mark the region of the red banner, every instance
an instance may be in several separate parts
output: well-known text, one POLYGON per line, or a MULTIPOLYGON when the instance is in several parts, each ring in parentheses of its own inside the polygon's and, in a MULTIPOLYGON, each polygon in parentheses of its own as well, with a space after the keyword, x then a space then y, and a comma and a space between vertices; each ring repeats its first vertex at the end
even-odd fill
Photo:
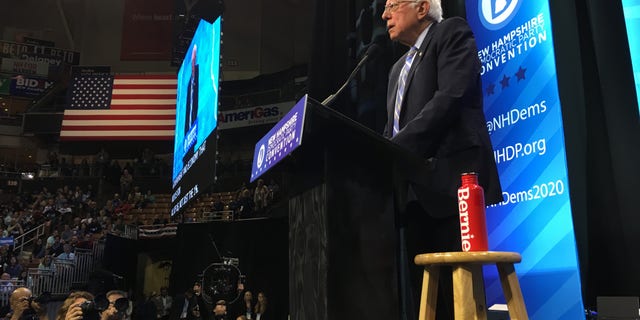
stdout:
POLYGON ((169 60, 171 56, 174 4, 174 0, 156 0, 152 1, 144 0, 125 0, 123 16, 122 42, 121 51, 121 60, 169 60))

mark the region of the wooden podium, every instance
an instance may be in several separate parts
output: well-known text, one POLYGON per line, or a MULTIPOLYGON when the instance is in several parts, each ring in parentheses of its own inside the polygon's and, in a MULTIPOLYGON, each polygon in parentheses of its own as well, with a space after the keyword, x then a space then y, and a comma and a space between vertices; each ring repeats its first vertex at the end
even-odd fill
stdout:
MULTIPOLYGON (((395 225, 395 214, 398 204, 394 200, 394 187, 404 185, 408 181, 430 173, 426 161, 405 151, 380 135, 305 96, 301 101, 304 105, 302 139, 300 146, 275 165, 284 172, 289 208, 289 305, 291 319, 328 319, 400 319, 396 254, 398 243, 395 225)), ((255 148, 258 155, 260 145, 255 148)))

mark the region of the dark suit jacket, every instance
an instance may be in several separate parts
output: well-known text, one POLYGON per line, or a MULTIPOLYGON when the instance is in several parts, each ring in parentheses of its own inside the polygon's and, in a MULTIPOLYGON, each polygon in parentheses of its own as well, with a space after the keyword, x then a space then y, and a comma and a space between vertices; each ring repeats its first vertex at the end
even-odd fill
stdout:
POLYGON ((194 124, 197 117, 198 111, 198 104, 199 82, 199 65, 196 64, 189 82, 187 94, 186 106, 185 131, 186 135, 194 124))
POLYGON ((432 161, 434 166, 433 175, 427 179, 422 178, 411 181, 408 192, 408 201, 417 200, 429 214, 435 217, 443 217, 457 214, 457 189, 460 185, 460 173, 473 171, 479 174, 480 185, 485 189, 485 201, 487 205, 502 201, 501 189, 483 111, 482 85, 480 75, 480 67, 475 39, 465 20, 455 17, 432 25, 412 63, 407 79, 399 123, 400 131, 391 138, 398 76, 404 64, 406 55, 400 58, 392 68, 390 72, 387 97, 388 121, 384 135, 401 146, 432 161))
MULTIPOLYGON (((211 312, 204 302, 201 297, 194 295, 188 300, 187 315, 187 319, 209 319, 209 313, 211 312), (193 310, 196 305, 200 306, 199 307, 201 317, 197 318, 193 316, 193 310)), ((172 308, 170 312, 170 319, 179 319, 183 309, 185 301, 185 295, 177 295, 173 300, 172 308)))

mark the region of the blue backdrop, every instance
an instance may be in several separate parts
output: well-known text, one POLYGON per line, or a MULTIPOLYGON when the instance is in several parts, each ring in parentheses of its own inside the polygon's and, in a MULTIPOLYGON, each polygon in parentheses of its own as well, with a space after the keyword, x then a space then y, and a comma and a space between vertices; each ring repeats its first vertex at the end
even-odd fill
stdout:
MULTIPOLYGON (((476 36, 478 47, 478 55, 481 61, 487 128, 490 132, 503 190, 503 203, 486 208, 490 250, 515 251, 522 254, 523 261, 516 266, 530 319, 544 320, 561 319, 584 319, 579 270, 570 202, 561 109, 558 92, 554 52, 548 1, 500 0, 466 0, 467 18, 476 36)), ((485 269, 488 306, 505 302, 495 267, 485 269)))
POLYGON ((640 35, 640 0, 622 0, 622 3, 624 11, 625 21, 630 50, 634 76, 637 99, 639 107, 639 113, 640 111, 640 35))

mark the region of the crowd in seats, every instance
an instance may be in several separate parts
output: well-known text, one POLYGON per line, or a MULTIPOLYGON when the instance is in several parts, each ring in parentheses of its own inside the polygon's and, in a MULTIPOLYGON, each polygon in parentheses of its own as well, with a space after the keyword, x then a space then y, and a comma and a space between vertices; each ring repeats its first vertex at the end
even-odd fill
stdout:
MULTIPOLYGON (((167 223, 169 219, 170 195, 155 195, 150 190, 143 194, 135 184, 133 177, 129 174, 128 184, 121 186, 122 194, 117 193, 105 200, 98 200, 91 185, 70 187, 65 185, 53 190, 43 187, 38 190, 9 194, 0 189, 0 274, 6 271, 11 279, 20 279, 22 272, 30 268, 49 269, 53 270, 57 261, 74 261, 76 248, 92 249, 94 241, 105 237, 108 232, 116 234, 123 233, 125 223, 140 224, 150 224, 167 223), (38 227, 38 232, 31 231, 38 227)), ((123 169, 121 176, 126 176, 127 172, 123 169)))
MULTIPOLYGON (((2 215, 0 222, 0 232, 3 241, 0 247, 0 273, 2 273, 0 284, 15 284, 16 281, 26 285, 30 284, 28 271, 30 268, 42 270, 54 270, 55 261, 67 260, 74 261, 76 248, 92 248, 94 240, 102 238, 109 222, 107 219, 99 219, 97 207, 91 185, 84 188, 63 186, 52 192, 45 187, 34 191, 9 194, 0 191, 0 211, 2 215)), ((3 291, 9 293, 12 289, 3 291)))
MULTIPOLYGON (((273 319, 273 311, 268 302, 267 296, 264 291, 259 291, 256 297, 250 290, 242 285, 238 285, 238 291, 240 302, 230 305, 231 301, 219 300, 208 302, 203 298, 203 290, 200 282, 196 281, 192 288, 187 289, 183 294, 180 294, 173 298, 166 296, 166 291, 160 295, 152 294, 149 300, 154 303, 149 309, 152 315, 158 315, 161 311, 163 315, 168 315, 166 318, 162 316, 158 316, 158 318, 165 319, 202 319, 225 320, 246 320, 250 319, 263 320, 268 320, 273 319), (164 301, 170 301, 169 305, 160 303, 158 297, 162 298, 164 296, 164 301)), ((149 319, 155 319, 150 316, 149 319)))
POLYGON ((253 187, 247 186, 245 182, 235 191, 221 192, 206 194, 196 198, 184 211, 184 217, 177 216, 175 220, 189 223, 217 219, 230 220, 251 218, 268 216, 269 205, 279 200, 280 187, 272 178, 269 184, 265 184, 262 179, 258 179, 253 187), (213 214, 210 219, 206 219, 206 214, 213 214))
POLYGON ((234 211, 234 213, 237 218, 249 218, 257 216, 264 216, 269 205, 277 200, 279 196, 279 185, 272 179, 268 185, 264 183, 264 179, 258 179, 256 182, 255 187, 251 188, 243 183, 240 188, 236 191, 234 200, 228 204, 229 208, 234 211))
POLYGON ((103 177, 115 184, 120 180, 122 172, 126 169, 132 176, 163 176, 169 174, 169 166, 166 160, 167 156, 159 156, 153 153, 149 148, 145 148, 138 157, 130 159, 112 159, 107 151, 103 148, 95 155, 79 156, 61 155, 54 151, 50 152, 46 161, 40 165, 38 172, 38 177, 103 177))

